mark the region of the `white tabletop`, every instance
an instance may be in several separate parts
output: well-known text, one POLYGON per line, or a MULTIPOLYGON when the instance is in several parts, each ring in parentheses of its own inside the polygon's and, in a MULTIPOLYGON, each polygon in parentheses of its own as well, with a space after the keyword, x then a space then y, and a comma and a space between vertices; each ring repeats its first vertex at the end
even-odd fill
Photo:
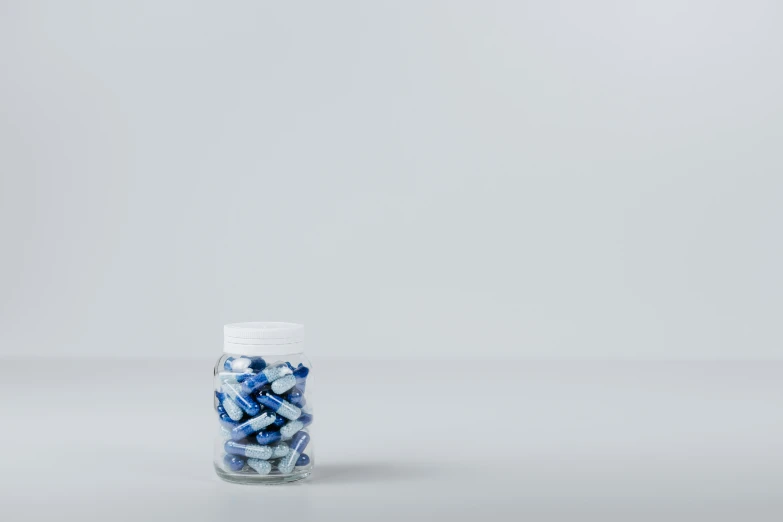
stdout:
POLYGON ((211 360, 30 359, 2 361, 1 370, 3 424, 0 520, 222 520, 471 520, 573 519, 662 520, 674 517, 717 520, 780 520, 783 511, 783 362, 600 362, 352 360, 315 360, 313 447, 316 470, 309 480, 282 486, 242 486, 221 482, 212 469, 212 436, 216 428, 211 389, 211 360))

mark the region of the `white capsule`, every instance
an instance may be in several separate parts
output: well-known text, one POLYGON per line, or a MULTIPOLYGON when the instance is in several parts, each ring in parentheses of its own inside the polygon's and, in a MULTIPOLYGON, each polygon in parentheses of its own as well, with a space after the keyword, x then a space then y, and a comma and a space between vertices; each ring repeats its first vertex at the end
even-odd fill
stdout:
POLYGON ((247 460, 247 464, 259 474, 264 475, 269 474, 272 468, 272 464, 267 460, 253 459, 252 458, 247 460))
POLYGON ((288 366, 283 363, 278 362, 265 368, 262 372, 267 378, 268 382, 273 382, 287 375, 292 375, 292 370, 288 366))
POLYGON ((287 456, 281 459, 277 464, 278 469, 284 474, 288 474, 292 472, 296 462, 299 457, 298 453, 294 451, 287 456))
POLYGON ((304 425, 301 421, 297 420, 296 421, 292 421, 286 424, 280 428, 280 432, 282 440, 287 440, 292 438, 294 434, 302 429, 304 425))
POLYGON ((289 452, 289 446, 285 443, 279 443, 273 446, 274 452, 272 458, 280 458, 286 456, 289 452))
POLYGON ((235 421, 239 421, 243 416, 243 411, 236 403, 233 399, 229 397, 225 397, 222 404, 226 412, 231 419, 235 421))
POLYGON ((231 367, 232 371, 237 372, 242 372, 247 369, 248 369, 252 361, 250 358, 244 357, 240 357, 231 361, 231 367))
POLYGON ((313 419, 312 415, 304 414, 296 420, 291 421, 287 423, 280 428, 281 440, 286 440, 290 439, 298 432, 312 423, 313 419))
POLYGON ((245 448, 245 456, 254 459, 261 459, 266 460, 272 457, 274 453, 274 449, 268 446, 264 446, 253 444, 248 444, 245 448))
POLYGON ((271 387, 273 392, 279 395, 287 391, 295 386, 296 382, 296 378, 292 375, 286 375, 286 376, 279 378, 272 383, 271 387))

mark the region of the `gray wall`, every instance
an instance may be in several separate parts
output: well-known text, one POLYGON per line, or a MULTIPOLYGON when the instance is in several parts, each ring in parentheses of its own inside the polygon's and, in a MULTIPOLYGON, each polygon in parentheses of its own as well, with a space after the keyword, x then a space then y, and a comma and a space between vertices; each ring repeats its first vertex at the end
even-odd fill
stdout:
POLYGON ((773 1, 527 2, 0 2, 0 353, 210 355, 219 353, 224 322, 259 319, 306 322, 310 351, 315 355, 601 357, 780 357, 783 353, 783 254, 780 241, 783 195, 783 15, 773 1))

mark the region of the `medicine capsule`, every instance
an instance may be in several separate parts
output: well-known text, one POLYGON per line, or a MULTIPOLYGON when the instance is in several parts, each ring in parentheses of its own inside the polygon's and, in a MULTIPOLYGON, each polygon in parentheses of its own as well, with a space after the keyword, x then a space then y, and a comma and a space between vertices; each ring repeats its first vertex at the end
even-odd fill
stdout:
POLYGON ((286 400, 287 400, 294 405, 300 408, 304 407, 306 403, 305 397, 303 391, 298 388, 299 387, 294 387, 286 396, 286 400))
POLYGON ((258 415, 261 409, 258 403, 252 399, 249 395, 243 393, 240 385, 233 383, 225 382, 222 386, 223 392, 236 402, 239 407, 250 416, 258 415))
POLYGON ((256 374, 249 370, 243 373, 227 372, 219 372, 220 383, 234 383, 238 382, 238 379, 243 380, 256 374))
POLYGON ((230 418, 235 421, 239 421, 243 416, 243 411, 237 404, 234 400, 227 396, 223 393, 216 391, 215 393, 217 398, 220 402, 223 407, 230 418))
POLYGON ((304 394, 306 386, 306 382, 309 372, 309 368, 300 363, 293 373, 296 379, 296 387, 304 394))
POLYGON ((287 419, 284 417, 280 415, 276 415, 276 419, 272 425, 270 425, 270 429, 273 427, 279 428, 286 424, 287 419))
POLYGON ((245 372, 247 373, 243 373, 235 374, 234 381, 238 383, 242 383, 243 382, 249 378, 254 376, 256 374, 252 372, 245 372))
POLYGON ((248 395, 257 391, 263 386, 287 375, 291 375, 293 373, 291 369, 284 364, 277 364, 275 365, 266 367, 265 369, 252 377, 246 379, 242 384, 242 391, 248 395))
POLYGON ((279 431, 271 430, 262 430, 256 435, 256 439, 259 444, 264 445, 268 445, 277 442, 281 440, 281 435, 279 431))
POLYGON ((287 418, 290 420, 296 420, 302 413, 301 409, 288 402, 276 395, 269 393, 265 393, 257 397, 258 402, 263 405, 282 416, 287 418))
POLYGON ((238 358, 231 357, 227 358, 224 364, 224 368, 228 371, 238 372, 242 372, 248 369, 251 365, 253 361, 248 357, 243 356, 238 358))
POLYGON ((233 429, 238 423, 230 418, 226 412, 222 405, 218 405, 216 408, 221 426, 229 430, 233 429))
POLYGON ((282 394, 295 386, 296 382, 296 379, 294 375, 287 375, 274 381, 271 385, 271 389, 274 393, 279 395, 282 394))
POLYGON ((311 423, 313 419, 313 416, 309 414, 302 414, 298 419, 287 423, 287 424, 280 428, 281 440, 287 440, 291 438, 296 433, 311 423))
POLYGON ((239 471, 243 468, 245 463, 245 459, 235 455, 225 455, 223 460, 224 466, 233 471, 239 471))
POLYGON ((265 412, 260 415, 252 418, 247 421, 232 428, 232 438, 235 440, 239 440, 260 431, 265 427, 273 423, 275 419, 276 415, 270 412, 265 412))
POLYGON ((291 473, 300 456, 306 448, 310 440, 310 435, 304 431, 299 431, 294 436, 289 445, 290 452, 287 456, 282 458, 278 464, 278 469, 283 473, 291 473))
POLYGON ((255 470, 258 474, 265 475, 270 473, 272 468, 272 464, 266 460, 252 459, 252 458, 247 460, 248 466, 255 470))
POLYGON ((270 458, 274 455, 275 451, 272 447, 253 444, 244 444, 230 440, 225 442, 224 447, 226 453, 256 459, 262 459, 266 460, 270 458))
POLYGON ((272 446, 274 452, 272 458, 280 458, 286 456, 290 451, 289 447, 286 443, 282 442, 272 446))
POLYGON ((297 460, 295 466, 299 467, 300 466, 307 466, 310 462, 310 457, 306 454, 301 454, 299 458, 297 460))
POLYGON ((255 372, 259 372, 265 369, 267 365, 266 361, 262 357, 258 356, 250 357, 251 362, 249 368, 255 371, 255 372))

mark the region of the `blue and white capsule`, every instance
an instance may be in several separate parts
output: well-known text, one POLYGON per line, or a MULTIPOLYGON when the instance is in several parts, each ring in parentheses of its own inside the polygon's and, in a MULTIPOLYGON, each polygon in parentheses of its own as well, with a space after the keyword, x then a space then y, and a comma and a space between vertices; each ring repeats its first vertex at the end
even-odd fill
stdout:
POLYGON ((304 452, 310 440, 310 436, 306 431, 301 431, 295 434, 289 445, 290 451, 288 455, 280 460, 278 464, 278 468, 283 474, 291 473, 299 458, 304 452))
POLYGON ((291 421, 280 428, 281 440, 286 440, 291 439, 294 435, 305 427, 311 424, 313 419, 313 415, 304 413, 297 420, 291 421))
POLYGON ((222 386, 222 391, 229 397, 245 412, 251 416, 259 415, 257 414, 262 410, 259 405, 250 395, 243 393, 241 386, 235 383, 224 382, 222 386))
POLYGON ((295 375, 296 381, 296 385, 299 390, 304 394, 306 386, 306 380, 310 370, 309 368, 300 363, 297 368, 293 372, 294 377, 295 375))
POLYGON ((290 420, 295 420, 302 414, 302 410, 278 396, 268 392, 258 396, 257 399, 259 403, 275 412, 276 413, 290 420))
POLYGON ((292 374, 280 378, 271 383, 271 388, 272 392, 279 395, 284 393, 294 387, 296 383, 296 377, 292 374))
POLYGON ((219 416, 219 420, 222 427, 228 430, 232 430, 238 423, 230 418, 226 412, 223 406, 219 404, 216 408, 216 410, 219 416))
POLYGON ((220 438, 224 441, 229 440, 231 440, 231 433, 230 429, 228 429, 221 425, 219 429, 219 434, 220 438))
POLYGON ((249 368, 252 362, 249 357, 242 356, 237 358, 233 357, 228 357, 224 363, 224 369, 231 372, 243 372, 249 368))
POLYGON ((274 452, 272 458, 281 458, 289 454, 290 449, 287 443, 282 442, 271 446, 274 452))
POLYGON ((263 370, 266 366, 266 362, 262 357, 258 356, 249 357, 245 356, 242 356, 237 358, 233 357, 228 357, 224 363, 224 369, 227 371, 237 372, 252 371, 257 372, 263 370))
POLYGON ((286 364, 277 364, 267 367, 252 377, 245 379, 242 383, 242 390, 245 394, 249 395, 259 390, 265 385, 271 383, 284 376, 293 374, 293 372, 286 364))
POLYGON ((223 463, 226 469, 233 471, 239 471, 243 468, 246 460, 236 455, 228 454, 224 456, 223 463))
POLYGON ((227 396, 222 392, 216 391, 215 394, 218 400, 223 407, 230 418, 235 421, 239 421, 243 416, 243 411, 234 400, 227 396))
POLYGON ((265 369, 267 365, 266 361, 261 357, 257 356, 250 357, 251 362, 249 366, 250 369, 256 372, 259 372, 265 369))
POLYGON ((226 453, 254 459, 260 459, 267 460, 273 457, 275 453, 275 451, 273 447, 254 444, 244 444, 231 440, 224 442, 224 448, 226 453))
POLYGON ((261 430, 256 436, 257 442, 261 445, 267 445, 275 443, 281 441, 281 435, 279 431, 275 430, 261 430))
POLYGON ((286 399, 292 404, 302 409, 306 404, 306 400, 303 391, 297 387, 295 387, 286 395, 286 399))
POLYGON ((270 412, 265 412, 260 415, 252 418, 245 422, 237 425, 232 428, 232 437, 235 441, 240 440, 262 430, 274 422, 276 415, 270 412))
POLYGON ((256 471, 259 475, 265 475, 270 473, 272 469, 272 464, 268 460, 254 459, 247 459, 247 465, 256 471))

